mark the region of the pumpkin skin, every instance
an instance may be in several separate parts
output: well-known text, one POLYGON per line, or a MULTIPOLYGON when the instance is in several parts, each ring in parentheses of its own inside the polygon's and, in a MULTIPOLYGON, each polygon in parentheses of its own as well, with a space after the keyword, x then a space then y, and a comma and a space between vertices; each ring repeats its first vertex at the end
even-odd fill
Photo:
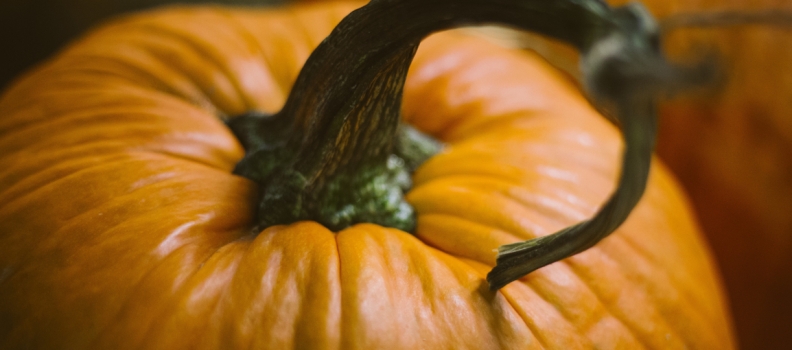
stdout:
POLYGON ((252 231, 257 189, 253 183, 230 172, 245 152, 217 116, 234 116, 250 110, 277 111, 308 54, 354 5, 328 4, 272 10, 208 8, 176 8, 122 19, 96 30, 14 85, 0 99, 0 341, 0 348, 314 348, 373 349, 462 348, 477 349, 584 348, 732 349, 729 319, 716 272, 683 196, 661 164, 656 162, 644 199, 621 229, 592 249, 539 270, 497 292, 490 292, 484 277, 495 262, 495 247, 547 234, 591 216, 614 188, 620 147, 618 131, 595 112, 573 86, 541 59, 452 33, 434 36, 423 43, 410 71, 404 97, 404 120, 448 142, 448 148, 418 169, 408 199, 419 213, 416 235, 365 223, 334 233, 310 221, 252 231))

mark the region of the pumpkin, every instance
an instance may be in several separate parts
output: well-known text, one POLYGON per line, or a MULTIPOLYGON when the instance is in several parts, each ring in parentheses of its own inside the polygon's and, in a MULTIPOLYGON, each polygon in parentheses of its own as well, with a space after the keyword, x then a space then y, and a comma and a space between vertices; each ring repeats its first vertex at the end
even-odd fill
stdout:
MULTIPOLYGON (((0 348, 255 348, 472 349, 581 348, 730 349, 734 343, 718 276, 683 194, 660 162, 653 161, 645 194, 627 221, 595 247, 535 271, 494 291, 485 278, 497 261, 496 247, 554 233, 593 216, 617 185, 622 144, 618 129, 598 113, 568 80, 540 58, 451 32, 425 39, 407 71, 415 47, 397 45, 392 57, 370 56, 376 66, 395 75, 350 72, 350 79, 368 79, 394 91, 384 106, 365 100, 342 103, 315 97, 328 92, 342 96, 382 92, 359 87, 339 70, 317 69, 311 60, 304 69, 320 76, 317 85, 307 84, 300 70, 311 52, 356 4, 328 4, 259 10, 212 7, 178 7, 122 18, 95 30, 13 85, 0 100, 0 348), (413 233, 365 222, 336 230, 303 217, 302 203, 321 212, 312 194, 288 192, 323 175, 370 168, 358 156, 338 152, 353 149, 387 160, 371 177, 413 186, 404 196, 410 208, 384 200, 395 212, 415 211, 413 233), (284 120, 278 110, 296 111, 303 116, 327 109, 352 115, 349 120, 382 124, 346 124, 329 119, 284 120), (257 153, 293 163, 292 169, 256 170, 257 153), (444 149, 419 165, 406 162, 417 144, 420 161, 435 150, 422 132, 442 140, 444 149), (404 121, 421 132, 380 120, 400 111, 404 121), (385 131, 406 138, 392 147, 379 136, 385 131), (276 212, 297 217, 298 222, 278 224, 276 212), (400 166, 416 167, 410 179, 396 169, 400 166), (381 152, 401 148, 400 159, 381 152), (275 173, 283 187, 268 187, 275 173), (296 128, 278 131, 284 123, 296 128)), ((342 180, 322 180, 317 188, 332 194, 330 206, 347 191, 342 180)), ((402 21, 406 9, 380 0, 369 8, 402 21)), ((448 8, 478 15, 494 3, 469 1, 448 8)), ((365 38, 378 30, 335 31, 373 46, 392 47, 365 38)), ((339 69, 358 63, 355 50, 341 51, 339 69)), ((504 0, 492 13, 515 13, 513 5, 504 0)), ((400 197, 379 181, 369 189, 400 197)), ((398 33, 388 20, 368 24, 398 33)), ((329 38, 312 58, 333 49, 329 38)), ((557 1, 559 13, 579 8, 557 1)), ((607 12, 598 1, 591 7, 607 12)))

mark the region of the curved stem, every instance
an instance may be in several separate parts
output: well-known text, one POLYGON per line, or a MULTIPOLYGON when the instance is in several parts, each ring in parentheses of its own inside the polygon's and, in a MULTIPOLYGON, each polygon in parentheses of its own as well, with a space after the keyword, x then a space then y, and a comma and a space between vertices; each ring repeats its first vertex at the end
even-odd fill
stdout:
MULTIPOLYGON (((638 4, 612 9, 600 0, 375 0, 348 15, 319 46, 305 64, 283 109, 274 116, 254 115, 232 121, 231 126, 249 151, 236 170, 262 184, 262 198, 259 210, 259 224, 263 226, 307 219, 318 220, 334 229, 362 221, 373 222, 409 230, 414 223, 412 210, 400 196, 410 181, 404 182, 404 163, 418 164, 397 150, 430 148, 398 145, 413 139, 398 136, 401 98, 407 71, 420 41, 431 33, 450 28, 481 24, 499 24, 536 32, 570 43, 583 53, 582 63, 588 91, 599 105, 615 107, 617 121, 624 129, 625 139, 624 170, 616 192, 594 218, 550 236, 502 247, 496 267, 487 277, 492 289, 496 289, 540 267, 587 249, 617 228, 625 219, 644 191, 654 139, 654 117, 650 98, 677 79, 676 71, 665 62, 659 52, 658 29, 651 17, 638 4), (345 192, 354 193, 350 198, 338 201, 336 197, 345 192), (365 202, 370 211, 360 211, 359 202, 365 202), (278 165, 269 165, 272 159, 278 160, 278 165)), ((432 151, 419 153, 428 156, 432 151)))

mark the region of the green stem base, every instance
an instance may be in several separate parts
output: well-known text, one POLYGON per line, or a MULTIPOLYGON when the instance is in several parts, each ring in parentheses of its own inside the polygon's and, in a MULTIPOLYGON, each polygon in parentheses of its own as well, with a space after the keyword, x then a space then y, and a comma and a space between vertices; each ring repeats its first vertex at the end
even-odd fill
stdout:
POLYGON ((268 115, 258 112, 251 112, 230 120, 229 127, 248 151, 245 157, 235 168, 234 173, 257 182, 263 187, 258 213, 258 227, 262 227, 305 220, 317 221, 332 230, 340 230, 357 223, 368 222, 412 232, 415 228, 415 211, 404 199, 404 194, 411 186, 411 172, 442 148, 441 143, 407 125, 401 125, 397 131, 392 152, 357 164, 348 164, 322 180, 321 184, 311 183, 304 174, 294 168, 294 161, 299 149, 292 148, 285 135, 289 134, 290 125, 279 121, 277 115, 268 115))

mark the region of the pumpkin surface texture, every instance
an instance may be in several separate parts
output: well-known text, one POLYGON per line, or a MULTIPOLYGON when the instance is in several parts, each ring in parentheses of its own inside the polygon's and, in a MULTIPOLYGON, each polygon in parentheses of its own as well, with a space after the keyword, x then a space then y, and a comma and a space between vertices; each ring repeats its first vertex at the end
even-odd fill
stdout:
POLYGON ((223 120, 251 111, 276 112, 281 108, 308 55, 356 5, 335 3, 268 9, 232 9, 217 7, 176 7, 119 19, 97 29, 15 83, 0 98, 0 348, 71 349, 590 349, 731 349, 734 342, 718 276, 685 199, 662 164, 654 162, 645 194, 627 221, 616 232, 591 249, 538 270, 493 292, 484 278, 495 264, 498 246, 547 235, 592 217, 616 186, 622 144, 618 129, 597 113, 569 81, 540 58, 451 32, 435 35, 423 41, 408 72, 401 109, 404 121, 444 142, 446 148, 416 169, 406 199, 418 215, 414 234, 365 222, 334 232, 313 221, 257 228, 259 185, 232 173, 246 151, 223 120))

